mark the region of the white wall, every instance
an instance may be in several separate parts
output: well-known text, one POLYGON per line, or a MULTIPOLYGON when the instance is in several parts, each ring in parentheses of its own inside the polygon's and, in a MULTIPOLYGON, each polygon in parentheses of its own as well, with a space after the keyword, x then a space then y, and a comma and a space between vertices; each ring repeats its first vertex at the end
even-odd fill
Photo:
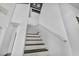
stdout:
POLYGON ((79 16, 79 9, 76 8, 69 4, 58 4, 60 5, 60 9, 62 14, 63 20, 67 33, 68 37, 71 47, 72 51, 72 55, 78 55, 79 57, 79 46, 78 48, 79 42, 79 25, 76 19, 76 16, 79 16))
MULTIPOLYGON (((57 37, 55 37, 53 35, 50 35, 47 30, 47 32, 43 30, 43 31, 42 30, 40 32, 42 32, 42 33, 44 37, 43 38, 44 38, 44 40, 47 40, 47 44, 48 44, 49 51, 51 55, 71 55, 71 50, 70 50, 69 42, 66 43, 63 43, 63 40, 67 40, 68 41, 67 34, 66 34, 65 28, 64 28, 64 24, 63 23, 60 11, 58 4, 43 4, 43 7, 41 12, 40 19, 39 19, 39 22, 42 26, 46 27, 50 32, 53 32, 59 35, 59 36, 64 37, 63 39, 57 39, 57 37), (45 37, 49 39, 45 39, 45 37), (46 36, 44 36, 45 34, 46 36), (44 31, 44 32, 43 31, 44 31), (49 35, 48 34, 49 34, 49 35), (66 50, 67 49, 67 50, 66 50)), ((40 30, 40 27, 39 30, 40 30)))
POLYGON ((65 36, 63 37, 67 38, 66 35, 64 28, 64 26, 62 20, 62 19, 59 8, 57 4, 44 4, 42 9, 39 22, 41 22, 39 23, 43 25, 48 27, 46 28, 48 28, 52 31, 53 30, 62 36, 65 36))
POLYGON ((34 25, 38 25, 39 23, 39 14, 31 11, 30 10, 31 14, 30 12, 31 15, 28 21, 28 24, 34 25))
POLYGON ((4 28, 7 27, 8 27, 8 22, 9 22, 12 15, 13 11, 15 7, 15 4, 10 4, 4 3, 6 4, 0 4, 0 6, 1 6, 7 10, 7 14, 5 14, 0 11, 0 26, 4 28))

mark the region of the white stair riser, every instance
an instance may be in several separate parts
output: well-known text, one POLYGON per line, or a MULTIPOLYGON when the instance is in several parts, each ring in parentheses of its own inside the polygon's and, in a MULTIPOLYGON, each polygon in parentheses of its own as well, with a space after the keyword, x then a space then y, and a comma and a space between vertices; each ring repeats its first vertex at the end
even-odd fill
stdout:
POLYGON ((37 46, 38 45, 34 46, 26 46, 25 45, 24 50, 28 50, 37 49, 46 48, 45 45, 41 45, 37 46))
POLYGON ((26 41, 25 44, 33 44, 44 43, 43 41, 26 41))

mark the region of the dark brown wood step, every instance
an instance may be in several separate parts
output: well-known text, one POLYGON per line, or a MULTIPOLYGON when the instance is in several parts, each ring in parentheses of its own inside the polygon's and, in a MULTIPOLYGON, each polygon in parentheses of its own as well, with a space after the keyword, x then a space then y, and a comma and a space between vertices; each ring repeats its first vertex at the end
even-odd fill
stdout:
POLYGON ((27 33, 27 35, 38 35, 40 34, 34 33, 27 33))
POLYGON ((29 46, 40 45, 46 45, 43 43, 39 43, 37 44, 25 44, 25 46, 29 46))
POLYGON ((26 39, 26 41, 43 41, 40 39, 38 40, 34 39, 30 40, 32 39, 26 39))
POLYGON ((40 36, 25 36, 28 37, 33 37, 40 38, 40 36))
POLYGON ((11 53, 8 53, 3 56, 11 56, 11 53))
POLYGON ((44 48, 40 49, 36 49, 28 50, 24 50, 24 54, 32 53, 41 52, 48 51, 48 49, 44 48))
POLYGON ((26 33, 28 36, 28 34, 31 35, 38 35, 40 33, 38 32, 36 33, 26 33))

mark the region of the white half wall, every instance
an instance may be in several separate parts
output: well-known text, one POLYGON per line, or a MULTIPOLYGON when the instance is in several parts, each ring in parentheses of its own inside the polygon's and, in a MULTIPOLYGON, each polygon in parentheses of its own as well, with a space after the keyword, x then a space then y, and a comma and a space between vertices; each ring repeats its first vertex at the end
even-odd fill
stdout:
POLYGON ((17 4, 16 7, 15 11, 12 22, 20 23, 19 28, 17 30, 17 36, 15 40, 12 52, 12 56, 23 56, 24 52, 24 49, 25 39, 27 27, 27 23, 29 12, 29 5, 25 4, 17 4))
MULTIPOLYGON (((4 3, 6 4, 2 3, 0 5, 0 27, 3 29, 0 29, 1 32, 0 37, 0 49, 2 48, 2 44, 4 40, 3 39, 6 31, 11 19, 15 6, 15 4, 10 4, 4 3)), ((1 54, 1 50, 0 51, 1 54)))

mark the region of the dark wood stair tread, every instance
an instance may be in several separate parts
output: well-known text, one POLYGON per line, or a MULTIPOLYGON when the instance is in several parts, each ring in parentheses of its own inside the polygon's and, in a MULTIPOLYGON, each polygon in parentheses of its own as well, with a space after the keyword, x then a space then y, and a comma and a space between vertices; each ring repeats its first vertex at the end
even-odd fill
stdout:
POLYGON ((38 35, 40 33, 38 32, 36 33, 25 33, 27 34, 34 35, 38 35))
POLYGON ((24 50, 24 54, 30 53, 34 53, 39 52, 48 51, 48 49, 44 48, 40 49, 36 49, 28 50, 24 50))
POLYGON ((25 36, 28 37, 35 37, 38 38, 36 37, 40 38, 40 36, 25 36))
POLYGON ((11 56, 11 53, 8 53, 3 56, 11 56))
POLYGON ((25 44, 25 46, 29 46, 36 45, 46 45, 43 43, 39 43, 37 44, 25 44))
POLYGON ((30 39, 26 39, 26 41, 43 41, 41 39, 37 40, 33 39, 32 40, 30 39))

